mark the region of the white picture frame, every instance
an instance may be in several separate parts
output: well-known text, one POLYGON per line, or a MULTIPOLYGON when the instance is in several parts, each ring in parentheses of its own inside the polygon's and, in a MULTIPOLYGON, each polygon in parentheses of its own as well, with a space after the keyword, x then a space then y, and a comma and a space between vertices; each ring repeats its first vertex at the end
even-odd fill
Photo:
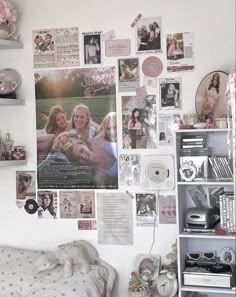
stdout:
POLYGON ((235 252, 232 248, 227 247, 223 248, 220 252, 220 260, 222 263, 232 265, 230 264, 235 264, 236 253, 235 252))
POLYGON ((190 162, 186 162, 182 164, 179 170, 180 175, 183 180, 189 182, 194 180, 196 176, 197 172, 196 166, 194 165, 192 161, 188 161, 190 162))
POLYGON ((160 255, 154 254, 138 254, 136 257, 135 266, 135 270, 139 278, 144 285, 155 286, 156 286, 157 279, 159 275, 161 260, 161 259, 160 255))

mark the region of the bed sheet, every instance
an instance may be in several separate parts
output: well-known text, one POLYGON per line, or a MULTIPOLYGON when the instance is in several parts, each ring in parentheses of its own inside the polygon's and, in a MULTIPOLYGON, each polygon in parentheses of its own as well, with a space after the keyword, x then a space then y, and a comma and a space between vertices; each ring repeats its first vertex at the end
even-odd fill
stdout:
POLYGON ((35 274, 32 272, 33 264, 40 254, 40 252, 26 250, 9 247, 0 247, 0 297, 56 297, 60 296, 67 297, 101 297, 104 286, 104 279, 109 278, 106 270, 103 266, 91 265, 90 273, 82 274, 78 265, 73 265, 73 276, 68 278, 63 278, 63 265, 60 265, 50 270, 35 274))

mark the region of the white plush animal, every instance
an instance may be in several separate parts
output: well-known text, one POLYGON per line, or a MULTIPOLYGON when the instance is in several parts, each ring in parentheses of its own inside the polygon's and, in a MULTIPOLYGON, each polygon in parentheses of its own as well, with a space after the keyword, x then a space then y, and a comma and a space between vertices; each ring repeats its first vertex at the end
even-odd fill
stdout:
POLYGON ((79 246, 65 245, 60 247, 56 250, 56 251, 44 253, 38 258, 34 264, 33 271, 37 273, 42 271, 49 270, 55 267, 60 264, 65 266, 64 267, 64 277, 70 277, 73 273, 73 264, 77 264, 81 266, 81 272, 84 273, 88 273, 90 269, 89 264, 89 262, 84 253, 82 246, 78 245, 79 246))
POLYGON ((107 286, 107 297, 110 297, 112 289, 116 276, 114 269, 107 263, 101 259, 99 257, 97 250, 88 242, 83 240, 79 240, 66 244, 60 245, 57 250, 51 252, 43 253, 40 256, 35 262, 33 266, 33 272, 38 273, 44 271, 49 270, 59 265, 64 265, 64 277, 68 277, 72 276, 73 272, 73 264, 80 265, 81 271, 83 273, 88 273, 90 270, 90 264, 100 265, 106 268, 108 273, 107 286))

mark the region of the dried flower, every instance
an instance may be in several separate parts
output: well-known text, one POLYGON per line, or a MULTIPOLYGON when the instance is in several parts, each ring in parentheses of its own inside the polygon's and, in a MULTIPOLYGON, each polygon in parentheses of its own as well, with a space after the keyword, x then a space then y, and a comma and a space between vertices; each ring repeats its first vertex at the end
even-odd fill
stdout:
POLYGON ((10 2, 6 0, 0 0, 0 23, 5 22, 13 23, 16 22, 17 18, 17 11, 14 5, 10 2))

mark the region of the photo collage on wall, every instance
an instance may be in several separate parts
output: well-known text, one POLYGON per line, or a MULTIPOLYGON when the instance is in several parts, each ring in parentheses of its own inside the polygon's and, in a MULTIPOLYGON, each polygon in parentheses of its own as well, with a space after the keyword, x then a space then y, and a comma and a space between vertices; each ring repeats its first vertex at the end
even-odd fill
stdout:
MULTIPOLYGON (((165 202, 158 207, 159 197, 154 193, 142 193, 142 188, 140 183, 141 173, 146 168, 141 168, 141 149, 146 155, 151 150, 173 145, 173 130, 178 128, 181 118, 182 103, 184 94, 180 75, 161 77, 164 66, 169 73, 194 70, 194 52, 193 33, 170 33, 163 36, 163 21, 161 16, 145 17, 141 15, 130 26, 135 38, 135 45, 128 38, 116 39, 115 31, 104 32, 100 30, 85 32, 80 32, 79 27, 34 30, 32 38, 34 57, 35 98, 36 103, 37 155, 37 190, 27 206, 31 213, 37 213, 39 218, 77 219, 78 230, 100 230, 96 220, 97 190, 112 191, 122 190, 129 186, 132 193, 134 187, 138 189, 137 195, 129 194, 136 200, 138 225, 154 225, 154 219, 165 202), (146 216, 137 211, 145 200, 149 200, 153 213, 146 216), (115 66, 106 66, 106 57, 116 58, 115 66), (117 136, 117 123, 122 123, 121 134, 117 136), (166 54, 166 61, 157 56, 162 52, 166 54), (117 138, 121 141, 120 145, 122 149, 118 152, 117 138), (120 105, 118 104, 116 96, 117 90, 120 96, 120 105), (130 56, 134 47, 137 56, 130 56), (166 48, 163 46, 166 37, 166 48), (134 153, 134 148, 138 153, 134 153)), ((17 186, 23 178, 17 176, 17 186)), ((21 200, 18 192, 17 201, 21 200)), ((167 219, 168 223, 175 220, 167 219)), ((24 176, 24 183, 28 184, 24 176)))

